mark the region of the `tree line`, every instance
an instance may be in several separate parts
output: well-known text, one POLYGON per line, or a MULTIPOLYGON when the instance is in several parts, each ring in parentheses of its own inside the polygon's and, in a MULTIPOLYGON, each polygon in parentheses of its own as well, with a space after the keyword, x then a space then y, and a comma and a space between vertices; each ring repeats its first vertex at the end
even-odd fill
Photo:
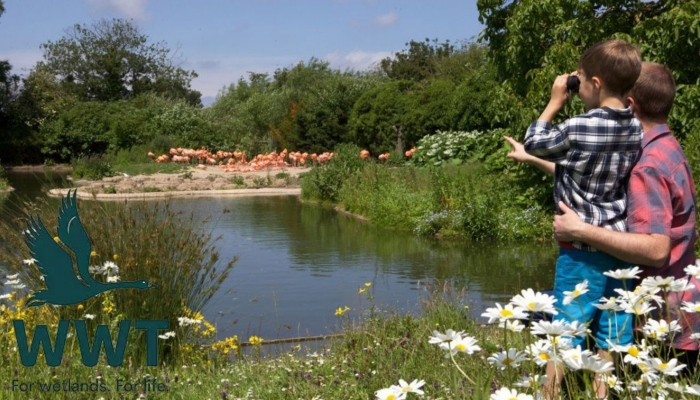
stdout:
MULTIPOLYGON (((0 61, 0 147, 13 150, 2 155, 6 163, 69 162, 72 158, 145 148, 157 151, 173 146, 237 149, 251 153, 287 148, 313 152, 333 150, 339 143, 352 143, 376 153, 409 149, 423 137, 439 130, 480 131, 503 129, 518 139, 545 104, 555 75, 575 70, 579 56, 589 45, 611 38, 622 38, 640 46, 645 60, 665 63, 673 72, 679 89, 670 124, 691 157, 700 158, 700 3, 690 0, 628 1, 616 0, 601 2, 570 0, 478 0, 479 18, 485 27, 478 41, 443 42, 428 39, 408 42, 406 48, 365 71, 339 70, 316 58, 277 70, 273 74, 252 73, 222 89, 212 107, 201 108, 200 94, 190 86, 197 73, 177 66, 176 53, 164 43, 152 43, 133 22, 116 18, 68 28, 63 37, 42 44, 43 57, 24 79, 11 74, 11 60, 0 61)), ((561 116, 583 112, 583 104, 575 98, 561 116)), ((5 10, 0 0, 0 17, 5 10)))

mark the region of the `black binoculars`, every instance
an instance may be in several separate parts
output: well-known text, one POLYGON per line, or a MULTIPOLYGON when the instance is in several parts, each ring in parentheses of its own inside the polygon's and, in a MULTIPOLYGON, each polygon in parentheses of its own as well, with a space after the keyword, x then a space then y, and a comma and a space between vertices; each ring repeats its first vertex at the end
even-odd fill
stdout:
POLYGON ((568 75, 566 86, 568 91, 572 93, 578 93, 579 91, 580 83, 580 79, 575 75, 570 75, 569 77, 568 75))

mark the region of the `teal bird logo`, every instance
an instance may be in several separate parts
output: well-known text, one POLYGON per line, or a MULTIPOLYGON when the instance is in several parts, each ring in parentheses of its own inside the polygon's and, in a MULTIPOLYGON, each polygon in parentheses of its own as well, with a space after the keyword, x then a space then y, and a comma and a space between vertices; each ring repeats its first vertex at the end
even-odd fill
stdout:
POLYGON ((60 242, 72 252, 75 259, 75 263, 67 250, 59 244, 47 230, 38 215, 36 221, 30 215, 30 221, 26 222, 27 228, 25 241, 36 264, 43 275, 46 288, 35 293, 29 298, 27 305, 32 308, 46 304, 61 305, 72 305, 77 304, 106 291, 125 288, 146 289, 155 287, 144 280, 107 283, 99 282, 92 277, 89 270, 89 263, 92 250, 92 244, 79 218, 76 198, 77 188, 71 196, 70 189, 66 197, 62 198, 62 202, 59 212, 57 233, 60 242))

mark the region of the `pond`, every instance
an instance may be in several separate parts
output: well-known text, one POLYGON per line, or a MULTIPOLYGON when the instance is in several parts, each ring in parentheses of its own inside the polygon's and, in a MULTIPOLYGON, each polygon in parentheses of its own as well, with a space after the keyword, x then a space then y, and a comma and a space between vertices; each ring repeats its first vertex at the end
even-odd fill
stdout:
MULTIPOLYGON (((338 307, 349 307, 348 316, 358 318, 358 310, 370 308, 365 294, 359 296, 358 289, 371 281, 375 306, 407 313, 419 312, 419 299, 426 283, 434 279, 447 280, 459 289, 466 288, 471 315, 477 316, 496 301, 506 302, 522 288, 545 289, 552 287, 557 249, 554 243, 480 243, 450 242, 418 237, 410 233, 376 227, 328 208, 303 203, 295 196, 271 197, 169 199, 172 209, 193 212, 196 217, 214 216, 203 227, 222 239, 216 243, 224 261, 238 255, 239 260, 218 293, 202 312, 207 319, 216 323, 220 337, 237 335, 244 340, 253 335, 268 339, 328 334, 337 330, 338 320, 334 313, 338 307)), ((8 178, 17 191, 4 197, 2 213, 7 213, 17 196, 40 196, 42 182, 48 181, 53 185, 65 185, 63 173, 8 172, 8 178)))

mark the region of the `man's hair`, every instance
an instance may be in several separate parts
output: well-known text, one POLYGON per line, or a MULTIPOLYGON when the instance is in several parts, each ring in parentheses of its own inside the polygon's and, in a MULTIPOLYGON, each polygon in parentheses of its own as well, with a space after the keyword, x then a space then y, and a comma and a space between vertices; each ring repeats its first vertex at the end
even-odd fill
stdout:
POLYGON ((587 49, 581 57, 578 64, 578 68, 582 70, 588 79, 597 77, 602 81, 605 88, 611 93, 623 96, 633 87, 641 71, 641 54, 638 48, 622 40, 609 40, 597 44, 587 49))
POLYGON ((635 100, 637 114, 640 119, 658 122, 663 122, 667 119, 672 107, 676 91, 675 82, 671 72, 667 67, 661 64, 649 62, 643 62, 640 77, 627 95, 635 100))

